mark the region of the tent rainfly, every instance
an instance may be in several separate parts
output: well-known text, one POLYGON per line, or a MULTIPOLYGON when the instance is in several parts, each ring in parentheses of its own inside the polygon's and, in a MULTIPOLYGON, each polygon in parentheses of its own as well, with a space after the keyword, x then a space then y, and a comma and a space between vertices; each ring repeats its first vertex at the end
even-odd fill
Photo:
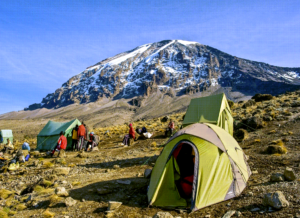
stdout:
POLYGON ((147 193, 149 204, 153 206, 171 208, 185 208, 189 207, 192 212, 202 208, 239 196, 246 186, 246 183, 251 175, 251 171, 246 161, 246 157, 240 146, 232 136, 222 128, 212 124, 197 123, 188 126, 174 134, 167 142, 152 171, 149 188, 147 193), (187 192, 184 188, 190 185, 190 195, 186 195, 187 192), (186 178, 190 178, 188 182, 186 178))
POLYGON ((185 116, 183 122, 183 127, 187 126, 194 123, 209 123, 214 124, 224 129, 233 136, 233 119, 230 108, 224 93, 220 93, 222 94, 213 95, 205 97, 191 99, 190 105, 189 105, 185 116))
POLYGON ((13 144, 13 135, 12 130, 0 130, 0 143, 4 143, 5 144, 7 143, 7 139, 11 139, 10 140, 13 144))
POLYGON ((45 126, 40 132, 37 137, 37 146, 36 150, 50 150, 54 149, 55 145, 56 145, 61 131, 63 131, 66 133, 64 134, 67 138, 67 149, 71 149, 72 139, 72 132, 73 128, 77 125, 81 125, 80 121, 77 119, 75 119, 69 122, 59 122, 49 121, 45 126))

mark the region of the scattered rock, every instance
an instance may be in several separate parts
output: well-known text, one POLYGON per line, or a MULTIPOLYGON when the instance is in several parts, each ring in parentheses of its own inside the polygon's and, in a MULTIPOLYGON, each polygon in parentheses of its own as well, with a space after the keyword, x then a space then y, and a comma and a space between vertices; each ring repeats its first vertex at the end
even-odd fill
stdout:
POLYGON ((70 170, 70 168, 68 167, 61 167, 53 169, 52 173, 58 175, 68 175, 70 170))
POLYGON ((59 158, 65 158, 66 156, 65 150, 62 149, 62 151, 61 149, 58 155, 59 158))
POLYGON ((69 207, 73 206, 78 202, 76 200, 70 197, 68 197, 65 199, 65 203, 67 207, 69 207))
POLYGON ((84 151, 80 151, 77 156, 78 157, 82 158, 86 158, 88 156, 86 152, 84 151))
POLYGON ((296 176, 294 170, 291 168, 287 167, 284 172, 284 178, 288 181, 292 181, 296 180, 296 176))
POLYGON ((94 147, 92 150, 92 152, 96 152, 100 150, 99 149, 98 147, 94 147))
POLYGON ((245 195, 248 197, 252 197, 253 196, 253 192, 249 191, 251 192, 249 192, 245 195))
POLYGON ((29 195, 27 199, 25 201, 26 203, 33 200, 33 195, 29 195))
POLYGON ((264 126, 263 122, 261 118, 254 116, 256 117, 251 117, 247 119, 244 119, 243 122, 245 124, 252 128, 256 129, 263 128, 264 126))
POLYGON ((264 195, 263 200, 263 204, 266 206, 270 206, 274 208, 279 210, 279 209, 290 206, 289 205, 289 203, 285 198, 285 197, 281 191, 277 191, 273 193, 268 193, 264 195))
POLYGON ((119 169, 121 167, 118 165, 113 165, 114 170, 115 169, 119 169))
POLYGON ((168 212, 158 212, 152 217, 155 218, 173 218, 173 216, 168 212))
POLYGON ((284 181, 284 175, 282 173, 276 172, 278 173, 273 173, 270 178, 270 181, 273 182, 280 182, 284 181))
POLYGON ((114 210, 118 208, 122 205, 122 202, 110 201, 107 203, 109 204, 108 209, 108 211, 110 211, 114 210))
POLYGON ((253 174, 258 174, 258 171, 257 170, 253 170, 252 173, 253 174))
POLYGON ((57 187, 55 190, 55 194, 61 197, 65 197, 69 196, 69 194, 65 188, 63 187, 57 187))
POLYGON ((151 174, 152 170, 150 169, 146 169, 144 172, 144 177, 146 178, 150 178, 151 176, 151 174))
POLYGON ((35 160, 33 163, 34 166, 38 166, 39 162, 39 160, 35 160))
POLYGON ((251 98, 253 99, 257 102, 260 102, 269 100, 273 99, 273 96, 269 94, 256 94, 251 98))
POLYGON ((57 175, 53 174, 48 174, 50 175, 45 176, 45 179, 52 182, 52 183, 56 181, 57 179, 58 181, 58 179, 57 175))
POLYGON ((167 122, 169 120, 169 116, 166 116, 162 118, 161 121, 162 122, 167 122))
POLYGON ((282 146, 276 145, 269 145, 266 150, 266 153, 271 154, 285 154, 286 152, 286 151, 282 146))
POLYGON ((243 214, 239 211, 236 211, 235 215, 238 217, 241 217, 242 215, 243 214))
POLYGON ((230 218, 232 216, 237 212, 233 210, 229 210, 231 211, 228 211, 224 214, 222 218, 230 218))

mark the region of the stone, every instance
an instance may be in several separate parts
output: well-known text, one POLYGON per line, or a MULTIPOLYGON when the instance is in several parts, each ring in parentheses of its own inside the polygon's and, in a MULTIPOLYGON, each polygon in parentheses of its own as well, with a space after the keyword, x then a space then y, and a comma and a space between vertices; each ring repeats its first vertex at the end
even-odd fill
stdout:
POLYGON ((285 154, 286 152, 286 151, 282 146, 276 145, 269 145, 266 150, 266 153, 271 154, 285 154))
POLYGON ((113 165, 113 168, 116 169, 120 168, 120 166, 118 165, 113 165))
POLYGON ((243 141, 249 138, 248 131, 244 129, 240 128, 242 129, 238 129, 236 132, 235 130, 234 137, 237 141, 243 141))
POLYGON ((286 167, 285 171, 284 172, 284 178, 288 181, 292 181, 296 180, 296 176, 294 170, 292 168, 286 167))
POLYGON ((158 212, 152 217, 155 218, 173 218, 173 216, 168 212, 158 212))
POLYGON ((258 129, 264 127, 262 119, 258 117, 249 117, 251 118, 244 119, 243 122, 245 124, 253 129, 258 129))
POLYGON ((131 181, 129 180, 117 180, 117 183, 122 184, 130 185, 131 183, 131 181))
POLYGON ((33 163, 34 166, 38 166, 39 162, 39 160, 35 160, 33 163))
POLYGON ((63 187, 57 187, 55 190, 55 194, 61 197, 65 197, 69 196, 69 194, 65 188, 63 187))
POLYGON ((278 173, 273 173, 270 178, 270 181, 273 182, 280 182, 284 181, 284 175, 282 173, 276 172, 278 173))
POLYGON ((229 218, 233 216, 236 212, 237 211, 231 210, 229 211, 228 211, 221 217, 224 218, 229 218))
POLYGON ((246 196, 249 197, 253 196, 253 191, 252 193, 251 191, 247 193, 246 196))
POLYGON ((65 199, 65 203, 67 207, 69 207, 73 206, 78 202, 76 200, 70 197, 68 197, 65 199))
POLYGON ((57 179, 58 181, 58 179, 57 175, 53 174, 48 174, 50 175, 45 176, 45 179, 52 182, 52 183, 56 181, 57 179))
POLYGON ((92 150, 92 152, 96 152, 100 150, 99 149, 98 147, 94 147, 92 150))
POLYGON ((151 174, 152 170, 150 169, 146 169, 144 172, 144 177, 146 178, 150 178, 151 176, 151 174))
POLYGON ((33 195, 29 195, 27 199, 25 201, 26 203, 33 200, 33 195))
POLYGON ((68 175, 70 170, 70 168, 68 167, 60 167, 53 169, 52 173, 58 175, 68 175))
POLYGON ((167 122, 169 120, 169 116, 166 116, 162 118, 161 121, 162 122, 167 122))
POLYGON ((95 191, 100 195, 104 195, 107 194, 112 193, 112 190, 111 189, 103 188, 99 188, 95 191))
POLYGON ((289 202, 287 201, 285 197, 281 191, 275 191, 277 192, 269 193, 265 194, 262 201, 263 205, 268 206, 270 206, 278 210, 283 209, 281 208, 287 207, 289 206, 289 202))
POLYGON ((62 149, 62 151, 61 149, 58 155, 59 158, 65 158, 66 156, 65 150, 62 149))
POLYGON ((82 151, 80 151, 77 156, 78 157, 82 158, 86 158, 88 156, 86 152, 82 151))
POLYGON ((253 174, 258 174, 258 171, 257 170, 253 170, 252 173, 253 174))
POLYGON ((109 204, 108 209, 108 211, 110 211, 114 210, 118 208, 122 205, 122 202, 110 201, 107 203, 109 204))
POLYGON ((242 215, 243 214, 239 211, 236 211, 235 215, 238 217, 241 217, 242 215))

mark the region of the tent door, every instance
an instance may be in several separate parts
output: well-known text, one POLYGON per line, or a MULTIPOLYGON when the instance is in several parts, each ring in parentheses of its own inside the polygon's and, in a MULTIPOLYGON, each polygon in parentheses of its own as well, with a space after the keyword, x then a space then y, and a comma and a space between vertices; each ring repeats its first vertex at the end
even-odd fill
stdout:
MULTIPOLYGON (((197 181, 198 175, 199 154, 198 151, 196 147, 192 142, 185 140, 182 141, 178 142, 174 147, 170 153, 168 160, 173 156, 173 157, 178 155, 179 157, 179 154, 176 154, 174 153, 178 151, 179 146, 182 146, 187 145, 191 147, 193 151, 194 155, 194 160, 191 161, 194 161, 193 178, 192 186, 193 186, 192 190, 191 199, 191 212, 195 207, 195 202, 198 184, 198 179, 197 181)), ((179 152, 180 154, 180 151, 179 152)), ((187 170, 188 172, 188 169, 187 170)))

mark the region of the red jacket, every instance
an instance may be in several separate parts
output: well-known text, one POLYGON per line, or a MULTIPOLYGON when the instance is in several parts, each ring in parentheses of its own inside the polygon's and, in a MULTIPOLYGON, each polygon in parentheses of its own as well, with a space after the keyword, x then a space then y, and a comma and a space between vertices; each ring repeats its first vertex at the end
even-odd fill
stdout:
POLYGON ((66 149, 67 145, 67 140, 65 136, 63 135, 62 134, 58 140, 58 144, 59 144, 61 149, 66 149))
POLYGON ((135 138, 135 131, 132 126, 131 128, 130 126, 129 134, 131 138, 135 138))
POLYGON ((85 137, 86 135, 86 131, 84 125, 80 125, 78 128, 78 137, 83 136, 85 137))

